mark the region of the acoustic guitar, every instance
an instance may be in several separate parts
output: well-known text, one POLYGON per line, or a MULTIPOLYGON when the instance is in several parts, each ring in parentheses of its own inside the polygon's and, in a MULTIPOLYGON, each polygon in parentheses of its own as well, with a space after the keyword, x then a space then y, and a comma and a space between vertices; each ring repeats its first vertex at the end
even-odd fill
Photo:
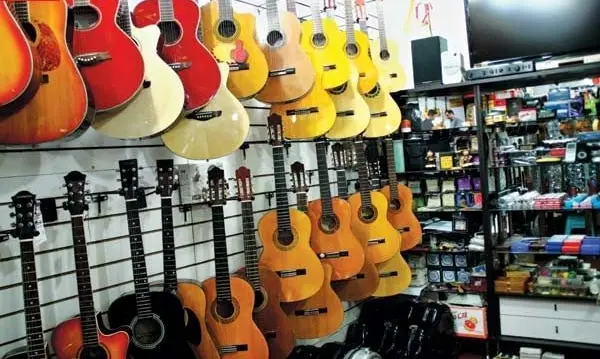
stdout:
POLYGON ((0 115, 0 143, 10 145, 31 145, 60 139, 74 134, 88 119, 88 98, 83 80, 73 60, 66 41, 67 25, 67 6, 63 0, 53 1, 32 1, 18 0, 11 3, 14 8, 17 19, 32 44, 33 52, 37 52, 39 56, 39 68, 42 73, 40 88, 27 105, 16 112, 7 116, 0 115), (63 101, 59 99, 69 99, 69 101, 63 101))
POLYGON ((322 286, 324 278, 323 266, 309 245, 311 226, 309 217, 298 210, 289 208, 284 152, 284 143, 281 119, 278 115, 270 115, 268 119, 269 136, 272 147, 277 209, 266 213, 260 220, 258 224, 258 230, 263 246, 263 251, 259 263, 277 274, 282 292, 281 302, 299 301, 309 298, 319 291, 322 286))
POLYGON ((158 25, 161 31, 162 39, 162 45, 159 49, 159 54, 166 63, 178 73, 185 90, 185 109, 190 112, 203 107, 209 103, 218 91, 221 83, 221 75, 215 59, 199 40, 197 35, 200 18, 200 14, 197 3, 192 0, 144 0, 134 8, 132 19, 135 26, 142 27, 149 25, 158 25))
POLYGON ((226 203, 226 182, 223 171, 215 166, 211 166, 208 171, 208 177, 209 201, 211 205, 214 243, 215 277, 204 281, 202 285, 206 289, 207 299, 207 325, 216 343, 221 356, 225 358, 267 358, 269 351, 265 338, 252 319, 252 313, 255 299, 253 289, 247 282, 240 278, 230 276, 229 271, 224 211, 223 207, 226 203))
MULTIPOLYGON (((377 289, 379 282, 379 277, 376 266, 368 259, 364 253, 367 247, 363 247, 364 264, 358 274, 346 279, 331 282, 332 287, 342 301, 358 301, 370 297, 377 289)), ((346 177, 346 169, 352 167, 352 152, 339 142, 332 145, 333 162, 336 169, 337 179, 338 197, 345 202, 348 198, 348 187, 346 177)), ((348 142, 344 144, 353 145, 348 142)))
POLYGON ((126 326, 130 328, 131 337, 127 355, 135 359, 142 358, 158 359, 163 358, 197 358, 196 352, 187 342, 185 322, 185 311, 178 297, 172 293, 161 291, 150 291, 138 207, 138 196, 143 194, 139 187, 137 159, 119 161, 120 180, 122 185, 121 194, 125 198, 134 285, 134 293, 121 296, 110 304, 107 313, 109 324, 112 328, 126 326))
POLYGON ((269 348, 269 359, 286 359, 292 351, 295 345, 295 336, 290 322, 280 306, 281 291, 277 274, 264 267, 258 266, 258 252, 255 235, 253 205, 252 207, 253 194, 250 171, 247 167, 240 167, 236 172, 236 183, 238 191, 238 197, 241 204, 243 229, 245 268, 239 272, 250 284, 255 294, 253 319, 265 337, 269 348))
POLYGON ((44 338, 44 333, 42 324, 36 267, 34 243, 34 237, 40 233, 37 230, 33 219, 36 212, 36 196, 27 191, 20 191, 12 197, 12 203, 14 210, 15 225, 11 235, 19 239, 20 243, 21 270, 22 276, 23 299, 25 320, 26 339, 26 346, 9 352, 1 358, 6 359, 45 359, 50 357, 47 352, 47 348, 44 338))
MULTIPOLYGON (((370 46, 370 42, 368 36, 368 29, 366 21, 367 12, 366 11, 365 0, 356 0, 355 5, 360 31, 355 31, 353 26, 345 31, 351 31, 353 36, 352 41, 347 42, 347 48, 353 51, 355 55, 351 57, 351 61, 358 69, 360 76, 358 87, 360 93, 367 93, 374 88, 379 80, 379 73, 371 57, 370 46)), ((351 12, 352 0, 345 0, 346 11, 351 12)))
POLYGON ((72 11, 75 27, 73 34, 73 53, 80 67, 81 73, 94 99, 95 107, 97 112, 112 110, 124 105, 131 101, 141 88, 144 80, 144 63, 140 52, 135 43, 116 23, 119 7, 119 0, 73 0, 72 11))
POLYGON ((16 111, 26 104, 35 94, 39 88, 40 82, 39 62, 36 52, 32 51, 27 38, 12 15, 7 3, 4 3, 0 5, 0 51, 3 55, 0 58, 0 115, 6 116, 16 111))
MULTIPOLYGON (((311 21, 306 21, 301 24, 302 31, 301 44, 303 49, 310 57, 317 74, 317 80, 321 79, 322 86, 326 89, 332 89, 341 86, 349 80, 350 74, 349 63, 344 53, 345 40, 343 34, 339 31, 336 21, 330 17, 323 19, 321 16, 319 6, 319 0, 311 0, 311 21)), ((330 7, 329 11, 334 10, 330 7)))
POLYGON ((221 74, 221 86, 212 101, 206 107, 189 112, 179 120, 161 136, 163 141, 167 148, 179 156, 195 160, 218 158, 229 154, 238 149, 246 138, 249 131, 249 117, 243 106, 228 89, 226 83, 229 72, 229 66, 223 62, 218 64, 221 74))
POLYGON ((230 74, 227 84, 231 92, 239 99, 248 99, 260 92, 265 85, 269 74, 269 69, 267 61, 258 44, 255 34, 255 19, 253 15, 235 13, 233 9, 232 0, 213 0, 201 7, 203 33, 205 43, 217 60, 229 64, 230 74))
POLYGON ((388 220, 401 234, 402 240, 401 251, 411 249, 421 242, 422 236, 422 229, 420 223, 414 214, 412 208, 412 191, 405 185, 399 184, 396 176, 393 143, 391 138, 384 139, 387 160, 388 174, 388 185, 382 188, 381 191, 388 200, 389 205, 388 212, 388 220))
POLYGON ((350 227, 351 215, 350 205, 344 200, 332 197, 329 180, 329 171, 327 161, 327 141, 318 141, 316 145, 320 195, 320 199, 309 203, 309 215, 312 224, 311 235, 311 246, 323 264, 329 264, 332 269, 332 280, 346 279, 358 274, 364 263, 365 254, 360 243, 353 233, 350 227))
POLYGON ((266 39, 261 48, 267 62, 269 71, 266 86, 255 96, 258 100, 268 103, 277 103, 295 100, 305 95, 313 86, 315 79, 315 72, 308 56, 302 49, 300 45, 300 39, 301 33, 300 24, 295 12, 295 0, 288 0, 288 10, 280 17, 277 0, 266 0, 267 14, 267 27, 268 31, 266 39))
POLYGON ((178 281, 174 233, 172 195, 176 186, 175 179, 174 162, 171 158, 167 160, 157 160, 158 184, 156 190, 161 199, 162 236, 164 276, 164 292, 177 294, 186 313, 186 337, 189 343, 194 346, 199 357, 203 359, 218 359, 220 356, 215 344, 208 332, 206 325, 206 296, 200 284, 190 280, 178 281))
POLYGON ((129 342, 129 336, 126 331, 116 331, 110 332, 103 327, 101 314, 95 312, 93 295, 85 234, 84 215, 88 208, 85 199, 85 175, 74 170, 64 177, 67 190, 67 200, 62 206, 70 212, 73 243, 79 306, 79 316, 61 323, 54 329, 51 340, 53 349, 59 359, 87 358, 103 358, 126 359, 129 342))
POLYGON ((385 26, 385 13, 383 4, 383 0, 376 0, 378 21, 379 39, 371 40, 371 52, 373 61, 379 72, 379 82, 384 83, 386 88, 391 92, 396 92, 404 89, 406 82, 406 75, 404 70, 401 66, 398 57, 399 50, 397 44, 393 41, 387 38, 385 26))
POLYGON ((92 124, 96 131, 113 138, 126 139, 135 139, 151 137, 163 132, 177 120, 183 111, 185 96, 183 85, 175 72, 159 57, 157 50, 161 34, 158 26, 150 25, 143 28, 132 27, 127 0, 121 0, 118 21, 119 25, 138 45, 143 58, 145 74, 143 87, 134 99, 125 106, 113 111, 97 114, 92 124))

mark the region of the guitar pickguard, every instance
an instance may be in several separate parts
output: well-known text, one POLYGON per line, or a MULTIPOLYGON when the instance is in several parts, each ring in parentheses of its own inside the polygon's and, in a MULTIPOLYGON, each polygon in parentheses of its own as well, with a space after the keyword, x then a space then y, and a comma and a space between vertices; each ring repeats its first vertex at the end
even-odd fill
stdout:
POLYGON ((60 66, 61 60, 61 53, 59 43, 51 28, 46 24, 38 21, 34 21, 34 25, 36 28, 37 36, 36 47, 40 60, 40 71, 47 72, 54 70, 60 66))

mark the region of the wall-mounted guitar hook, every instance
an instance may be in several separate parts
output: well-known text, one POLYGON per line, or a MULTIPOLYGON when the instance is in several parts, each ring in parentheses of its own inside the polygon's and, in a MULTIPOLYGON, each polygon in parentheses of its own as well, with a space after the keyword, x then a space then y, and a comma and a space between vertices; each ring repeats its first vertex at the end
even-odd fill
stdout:
POLYGON ((318 170, 307 170, 306 173, 307 171, 309 185, 313 184, 312 183, 312 179, 314 175, 317 171, 318 170))
POLYGON ((98 204, 97 205, 98 214, 101 214, 101 203, 107 201, 108 201, 108 194, 106 193, 97 193, 99 194, 91 195, 90 198, 91 198, 91 202, 98 204))
POLYGON ((269 209, 272 205, 272 200, 275 195, 275 192, 265 192, 264 194, 268 202, 269 209))

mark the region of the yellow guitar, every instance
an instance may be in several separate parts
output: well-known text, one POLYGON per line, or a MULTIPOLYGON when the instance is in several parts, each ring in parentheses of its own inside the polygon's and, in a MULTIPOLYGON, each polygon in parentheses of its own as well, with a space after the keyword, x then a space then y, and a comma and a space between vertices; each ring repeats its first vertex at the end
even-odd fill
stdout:
POLYGON ((354 26, 352 22, 348 23, 348 17, 352 18, 352 13, 351 0, 345 0, 347 33, 351 33, 352 38, 347 41, 346 49, 347 55, 349 50, 355 52, 354 56, 349 56, 352 63, 357 67, 360 77, 358 87, 359 92, 363 94, 367 93, 375 87, 379 78, 379 73, 377 68, 371 59, 370 46, 368 35, 366 20, 366 9, 364 0, 356 0, 357 16, 360 27, 360 31, 355 31, 354 26))
POLYGON ((309 55, 317 73, 317 79, 322 73, 322 84, 325 89, 331 89, 341 86, 349 80, 350 73, 349 62, 346 57, 344 51, 345 40, 343 34, 339 31, 335 20, 331 18, 322 19, 319 8, 319 0, 312 0, 311 6, 312 12, 312 21, 305 21, 302 25, 302 30, 301 45, 305 52, 309 55))
POLYGON ((234 13, 231 0, 214 0, 201 7, 202 25, 205 45, 210 49, 217 60, 228 63, 230 68, 230 73, 227 85, 231 92, 239 99, 251 98, 265 86, 269 72, 266 59, 259 46, 255 36, 255 17, 250 14, 240 14, 234 13))
POLYGON ((378 21, 379 33, 379 39, 371 41, 371 51, 374 62, 380 73, 380 81, 383 79, 387 80, 389 84, 389 92, 396 92, 404 89, 406 82, 406 75, 404 70, 401 66, 398 59, 398 45, 391 40, 387 39, 385 29, 384 13, 383 4, 383 0, 377 0, 378 21))
POLYGON ((409 287, 412 277, 411 271, 409 266, 400 253, 398 251, 390 260, 376 265, 379 276, 379 284, 376 291, 373 294, 374 297, 383 297, 395 295, 400 293, 409 287))
POLYGON ((387 82, 380 71, 380 81, 374 89, 363 96, 369 108, 371 118, 368 126, 363 135, 364 137, 371 138, 381 137, 389 135, 398 130, 402 119, 401 111, 396 103, 390 95, 387 82))

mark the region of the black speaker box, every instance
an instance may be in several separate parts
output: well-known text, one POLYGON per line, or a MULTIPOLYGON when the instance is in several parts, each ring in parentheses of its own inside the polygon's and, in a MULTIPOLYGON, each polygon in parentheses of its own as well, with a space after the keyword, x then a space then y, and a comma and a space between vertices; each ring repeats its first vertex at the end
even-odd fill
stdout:
POLYGON ((411 41, 413 70, 413 75, 415 87, 434 84, 441 84, 443 67, 441 61, 441 53, 448 50, 447 41, 444 37, 435 36, 411 41))

